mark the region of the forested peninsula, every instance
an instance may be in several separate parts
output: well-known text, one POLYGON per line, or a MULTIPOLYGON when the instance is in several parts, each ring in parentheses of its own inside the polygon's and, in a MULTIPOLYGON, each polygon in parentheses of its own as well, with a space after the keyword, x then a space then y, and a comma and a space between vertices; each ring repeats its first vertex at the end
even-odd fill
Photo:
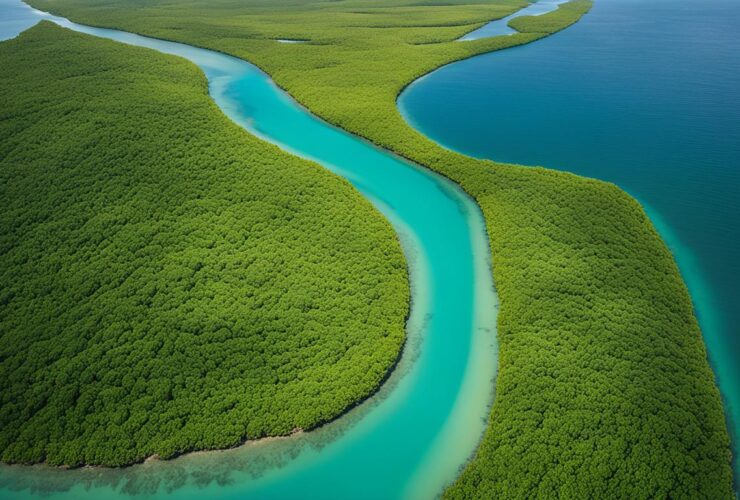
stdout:
POLYGON ((477 201, 486 217, 501 308, 499 316, 500 371, 488 429, 475 456, 446 494, 447 498, 531 497, 618 498, 674 497, 733 498, 729 443, 721 404, 689 296, 672 257, 638 203, 615 186, 565 173, 477 160, 443 149, 408 126, 395 108, 396 95, 410 82, 435 68, 458 59, 537 40, 573 23, 591 7, 587 0, 575 0, 546 15, 513 24, 525 33, 467 42, 454 41, 491 19, 504 17, 526 3, 508 0, 472 4, 467 0, 423 3, 405 0, 267 3, 257 0, 239 3, 215 0, 203 6, 155 0, 151 3, 32 0, 31 4, 84 23, 117 28, 219 50, 258 64, 304 105, 323 118, 455 180, 477 201), (282 45, 276 39, 306 39, 306 43, 282 45))
POLYGON ((400 356, 409 301, 406 264, 393 227, 351 185, 321 167, 288 154, 248 134, 225 117, 208 96, 206 79, 197 67, 181 59, 76 33, 45 22, 0 45, 0 226, 0 453, 4 462, 125 465, 156 455, 165 459, 190 450, 230 447, 249 440, 307 430, 333 419, 376 390, 400 356))

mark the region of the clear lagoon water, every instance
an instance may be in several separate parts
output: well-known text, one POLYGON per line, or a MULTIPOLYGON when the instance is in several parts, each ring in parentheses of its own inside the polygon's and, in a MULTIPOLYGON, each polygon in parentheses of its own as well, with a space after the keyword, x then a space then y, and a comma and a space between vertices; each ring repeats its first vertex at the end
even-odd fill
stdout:
MULTIPOLYGON (((549 167, 614 182, 641 201, 674 254, 694 300, 711 363, 717 377, 736 451, 740 432, 740 126, 740 4, 735 0, 596 0, 591 12, 570 28, 532 44, 480 56, 448 65, 414 82, 399 98, 399 108, 407 120, 430 138, 450 148, 472 156, 506 162, 549 167)), ((740 477, 736 458, 735 476, 740 477)))
POLYGON ((43 466, 0 466, 0 498, 36 498, 105 499, 131 496, 184 498, 337 499, 435 498, 474 451, 484 431, 493 393, 497 365, 496 326, 497 299, 493 286, 487 237, 479 207, 455 185, 430 171, 408 163, 315 118, 274 85, 268 76, 245 61, 210 51, 118 31, 87 27, 35 11, 18 0, 0 0, 0 39, 11 38, 45 18, 74 30, 183 57, 197 64, 208 77, 211 96, 228 116, 252 133, 295 154, 311 159, 350 181, 391 221, 398 233, 409 263, 412 292, 412 311, 407 327, 408 339, 401 362, 378 394, 335 422, 300 436, 253 443, 227 451, 194 453, 169 461, 155 461, 120 469, 86 468, 71 471, 43 466))

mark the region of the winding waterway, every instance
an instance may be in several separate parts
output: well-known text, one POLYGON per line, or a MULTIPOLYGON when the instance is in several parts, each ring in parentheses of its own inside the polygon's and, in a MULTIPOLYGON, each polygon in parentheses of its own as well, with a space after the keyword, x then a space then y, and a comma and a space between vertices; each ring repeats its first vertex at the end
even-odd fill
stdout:
POLYGON ((569 0, 538 0, 524 8, 517 11, 510 15, 503 18, 492 21, 477 29, 468 33, 459 39, 461 41, 468 41, 502 35, 508 35, 517 33, 517 31, 508 26, 508 22, 518 17, 525 16, 539 16, 556 10, 560 4, 567 2, 569 0))
POLYGON ((210 94, 226 115, 252 133, 295 154, 315 161, 348 180, 391 221, 398 233, 409 263, 412 293, 412 312, 407 326, 408 338, 401 363, 378 394, 335 422, 301 436, 257 442, 227 451, 195 453, 166 462, 153 461, 121 469, 85 468, 71 471, 42 466, 0 466, 0 497, 30 497, 106 499, 141 494, 151 497, 204 498, 369 498, 431 498, 440 493, 473 452, 482 435, 493 394, 497 358, 495 333, 497 301, 492 281, 487 234, 477 205, 454 184, 428 170, 411 164, 318 120, 284 93, 262 72, 247 62, 215 52, 118 31, 83 26, 33 10, 18 0, 0 0, 0 39, 13 37, 44 18, 74 30, 183 57, 197 64, 208 77, 210 94))
POLYGON ((735 477, 740 478, 737 456, 740 421, 740 298, 737 289, 740 278, 740 29, 740 2, 733 0, 596 0, 591 11, 574 26, 536 43, 476 57, 448 65, 416 81, 399 97, 399 108, 411 125, 446 147, 476 157, 529 165, 541 165, 614 182, 640 200, 673 252, 693 299, 710 359, 722 394, 735 452, 735 477))

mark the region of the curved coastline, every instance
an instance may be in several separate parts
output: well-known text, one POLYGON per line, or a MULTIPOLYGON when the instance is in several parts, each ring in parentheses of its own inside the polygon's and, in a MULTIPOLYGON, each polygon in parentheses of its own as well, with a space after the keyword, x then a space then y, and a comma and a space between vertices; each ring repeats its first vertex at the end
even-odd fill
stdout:
MULTIPOLYGON (((398 366, 378 392, 342 417, 313 431, 286 438, 272 438, 248 442, 239 448, 209 452, 192 452, 170 461, 149 460, 144 463, 121 469, 104 469, 89 467, 71 471, 43 466, 3 466, 0 470, 0 488, 16 497, 22 492, 31 496, 40 491, 59 493, 61 497, 82 486, 86 495, 112 494, 132 492, 128 488, 139 483, 156 484, 156 489, 173 487, 167 476, 175 469, 192 468, 187 475, 200 481, 205 477, 221 480, 224 474, 233 476, 232 472, 248 470, 236 482, 259 479, 277 470, 279 475, 301 460, 302 455, 313 455, 316 449, 342 447, 342 441, 354 440, 353 433, 367 433, 354 424, 367 424, 368 414, 389 413, 393 411, 416 377, 430 347, 421 332, 437 320, 435 312, 428 310, 435 292, 435 278, 428 255, 411 225, 407 224, 394 212, 394 208, 369 191, 359 177, 326 160, 301 150, 259 129, 252 118, 241 119, 239 102, 229 100, 223 82, 209 74, 209 92, 228 116, 254 134, 277 144, 291 153, 316 161, 354 183, 389 219, 396 229, 408 260, 412 285, 412 310, 407 326, 408 337, 398 366), (255 463, 254 449, 260 451, 262 464, 255 463)), ((496 298, 492 278, 488 239, 482 215, 476 203, 459 187, 439 174, 405 161, 343 131, 321 121, 321 127, 332 127, 332 133, 362 144, 414 174, 423 176, 430 185, 452 204, 453 209, 465 222, 473 265, 474 300, 467 346, 457 346, 464 370, 455 377, 460 387, 449 390, 455 395, 454 410, 441 420, 437 427, 448 437, 452 429, 462 427, 468 430, 463 440, 458 439, 454 449, 441 449, 431 442, 422 446, 427 451, 417 458, 422 465, 405 473, 394 496, 411 498, 433 496, 454 479, 458 469, 472 454, 485 428, 484 417, 492 404, 491 383, 495 376, 496 322, 496 298), (435 470, 434 482, 425 477, 422 493, 411 482, 423 470, 435 470)), ((83 27, 59 18, 42 16, 73 29, 111 33, 116 31, 83 27)), ((176 497, 203 493, 199 487, 192 491, 175 490, 176 497)), ((146 38, 119 32, 123 42, 138 45, 131 38, 146 38)), ((278 98, 289 100, 291 105, 305 113, 304 109, 289 97, 278 92, 278 98)), ((266 74, 257 69, 252 76, 268 80, 270 85, 275 86, 266 74)), ((234 62, 256 68, 241 60, 223 55, 234 62)), ((260 492, 270 497, 270 486, 260 492)), ((295 468, 306 467, 305 460, 295 468)), ((212 494, 225 494, 217 488, 212 494)))

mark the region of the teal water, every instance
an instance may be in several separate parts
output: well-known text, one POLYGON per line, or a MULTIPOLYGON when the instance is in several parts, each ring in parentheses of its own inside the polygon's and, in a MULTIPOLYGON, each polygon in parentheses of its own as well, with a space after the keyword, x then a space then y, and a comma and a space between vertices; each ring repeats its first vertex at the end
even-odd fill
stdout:
POLYGON ((490 269, 490 254, 483 219, 475 203, 452 183, 424 169, 412 165, 315 118, 274 85, 268 76, 247 62, 214 52, 112 30, 87 27, 37 12, 16 0, 0 0, 0 39, 12 37, 44 18, 74 30, 183 57, 197 64, 208 77, 211 97, 231 119, 256 135, 302 157, 312 159, 351 182, 392 222, 400 237, 409 264, 412 290, 412 310, 407 329, 409 337, 399 366, 377 395, 331 424, 300 436, 253 443, 232 450, 190 454, 168 462, 154 461, 122 469, 85 468, 71 471, 41 466, 0 466, 0 497, 111 498, 130 496, 192 498, 368 498, 433 498, 450 482, 473 452, 482 435, 493 394, 497 362, 495 330, 497 305, 490 269))
MULTIPOLYGON (((641 201, 673 252, 692 295, 712 365, 723 397, 736 456, 740 429, 740 300, 737 288, 740 281, 740 28, 740 3, 735 0, 596 0, 592 11, 569 29, 533 44, 484 55, 446 66, 414 82, 399 98, 400 110, 410 123, 435 141, 472 156, 528 165, 541 165, 614 182, 641 201)), ((740 478, 736 458, 735 475, 740 478)))

